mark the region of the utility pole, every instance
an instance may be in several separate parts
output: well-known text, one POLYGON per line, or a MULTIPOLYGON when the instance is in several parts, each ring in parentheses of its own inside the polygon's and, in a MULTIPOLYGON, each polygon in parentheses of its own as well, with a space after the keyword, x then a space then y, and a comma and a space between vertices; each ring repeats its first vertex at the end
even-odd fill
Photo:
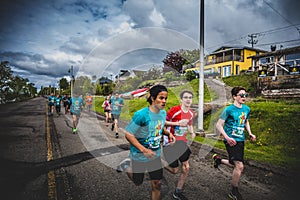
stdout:
POLYGON ((199 71, 199 93, 198 112, 198 131, 199 133, 204 132, 203 126, 203 122, 204 100, 204 0, 200 0, 200 51, 199 60, 200 64, 199 71))
POLYGON ((257 34, 251 34, 247 36, 251 38, 248 40, 249 45, 250 43, 253 49, 255 43, 256 45, 258 41, 256 38, 257 38, 257 34))
POLYGON ((71 93, 71 97, 73 94, 74 84, 75 80, 74 77, 73 65, 72 65, 68 72, 70 73, 71 81, 70 80, 71 93))

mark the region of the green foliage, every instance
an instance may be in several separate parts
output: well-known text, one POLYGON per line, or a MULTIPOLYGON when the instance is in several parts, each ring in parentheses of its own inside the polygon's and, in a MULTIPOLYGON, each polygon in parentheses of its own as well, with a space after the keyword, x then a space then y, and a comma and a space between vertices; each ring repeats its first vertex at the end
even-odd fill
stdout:
POLYGON ((170 71, 165 73, 164 74, 162 77, 165 81, 167 84, 173 81, 179 80, 178 79, 177 73, 173 72, 175 71, 170 71))
POLYGON ((60 89, 67 90, 70 86, 70 85, 66 78, 61 78, 59 82, 60 89))
MULTIPOLYGON (((263 162, 282 166, 294 169, 300 166, 300 150, 299 146, 300 140, 300 114, 298 111, 300 110, 300 106, 299 102, 291 101, 277 101, 265 100, 263 101, 256 101, 248 102, 247 104, 251 109, 251 113, 250 122, 252 133, 256 135, 258 141, 254 142, 250 141, 249 136, 246 142, 245 149, 245 154, 246 158, 263 162)), ((205 119, 205 128, 207 128, 209 124, 215 124, 223 108, 220 108, 217 112, 213 113, 210 117, 205 119)), ((224 149, 224 145, 221 145, 222 141, 217 147, 224 149)), ((200 141, 202 139, 196 139, 200 141)))
POLYGON ((86 79, 84 82, 83 87, 83 94, 90 93, 91 94, 93 90, 93 87, 90 79, 86 79))
POLYGON ((225 84, 232 87, 237 86, 241 86, 245 87, 248 92, 253 96, 256 96, 257 94, 257 85, 258 81, 257 76, 257 72, 252 72, 250 73, 242 74, 238 76, 234 76, 224 77, 222 79, 225 84))
POLYGON ((199 49, 195 49, 193 50, 185 50, 181 52, 181 55, 185 58, 187 62, 185 64, 193 63, 197 61, 198 59, 199 61, 200 51, 199 49))
POLYGON ((37 93, 37 89, 33 86, 35 85, 31 83, 30 84, 28 79, 13 75, 13 72, 10 67, 8 61, 5 61, 0 63, 0 102, 1 104, 10 102, 21 101, 30 98, 34 97, 37 93))
MULTIPOLYGON (((245 103, 251 108, 250 126, 252 131, 257 137, 257 141, 253 142, 248 139, 246 140, 245 151, 245 158, 258 161, 281 166, 292 169, 297 169, 300 165, 300 149, 299 145, 300 141, 300 106, 299 102, 294 101, 272 100, 264 100, 260 98, 256 98, 250 102, 245 103)), ((179 104, 179 94, 181 90, 186 89, 193 91, 194 95, 193 100, 194 104, 198 104, 198 97, 199 79, 193 79, 193 80, 182 85, 168 88, 169 93, 166 108, 167 112, 172 106, 179 104)), ((224 79, 227 85, 233 86, 240 85, 255 93, 255 81, 258 76, 254 73, 225 78, 224 79)), ((142 99, 125 100, 125 105, 121 114, 121 120, 130 121, 134 112, 144 107, 149 105, 145 98, 140 98, 142 99)), ((214 126, 218 119, 224 107, 215 109, 209 114, 204 117, 204 129, 206 133, 210 133, 214 132, 214 126)), ((218 140, 214 140, 197 136, 195 140, 199 142, 208 144, 225 150, 223 142, 218 140)), ((204 101, 209 102, 215 99, 217 95, 208 89, 206 85, 204 85, 204 101)), ((96 105, 96 109, 103 113, 101 105, 105 98, 100 97, 100 102, 96 105)), ((152 83, 156 83, 154 79, 152 83)))
POLYGON ((185 75, 186 76, 186 80, 189 81, 193 80, 197 78, 196 74, 192 71, 187 71, 185 75))

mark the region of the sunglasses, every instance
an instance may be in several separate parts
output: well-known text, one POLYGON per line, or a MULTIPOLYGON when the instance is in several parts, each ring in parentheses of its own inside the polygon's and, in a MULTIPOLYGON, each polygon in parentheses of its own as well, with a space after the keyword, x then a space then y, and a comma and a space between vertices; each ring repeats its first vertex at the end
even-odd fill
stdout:
POLYGON ((192 99, 192 96, 184 96, 183 99, 192 99))
POLYGON ((244 94, 240 94, 236 95, 242 97, 240 98, 248 97, 248 94, 246 93, 242 93, 244 94))

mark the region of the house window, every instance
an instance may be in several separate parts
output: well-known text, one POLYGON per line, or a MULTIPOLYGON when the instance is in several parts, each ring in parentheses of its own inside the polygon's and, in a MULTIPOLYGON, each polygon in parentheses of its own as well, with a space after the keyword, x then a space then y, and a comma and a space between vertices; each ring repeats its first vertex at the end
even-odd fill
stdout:
POLYGON ((290 54, 286 55, 286 64, 291 65, 299 65, 300 63, 300 53, 293 53, 295 54, 290 54))
POLYGON ((260 59, 260 64, 264 64, 273 63, 274 62, 274 58, 272 55, 271 57, 267 57, 263 58, 260 59))
POLYGON ((242 62, 243 60, 242 54, 243 50, 237 49, 235 50, 234 51, 234 60, 237 61, 238 61, 242 62))
POLYGON ((223 77, 226 77, 231 75, 231 66, 229 65, 227 66, 223 66, 223 77))
POLYGON ((239 65, 236 65, 236 73, 234 74, 238 75, 239 73, 239 65))

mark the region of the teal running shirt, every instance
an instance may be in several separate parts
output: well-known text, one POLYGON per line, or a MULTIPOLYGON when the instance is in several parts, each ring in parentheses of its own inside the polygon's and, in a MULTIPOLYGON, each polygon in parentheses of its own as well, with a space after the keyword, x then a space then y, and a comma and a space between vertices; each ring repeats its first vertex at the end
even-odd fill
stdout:
POLYGON ((71 104, 70 111, 75 114, 80 114, 81 112, 81 108, 84 104, 84 102, 82 98, 79 97, 75 98, 77 97, 72 97, 71 100, 71 104))
POLYGON ((112 106, 111 114, 120 115, 121 113, 122 106, 121 108, 121 106, 117 106, 116 104, 120 104, 124 105, 124 103, 123 98, 119 97, 119 98, 112 97, 111 100, 111 108, 112 106))
MULTIPOLYGON (((126 132, 127 131, 134 135, 139 142, 145 147, 152 150, 156 153, 156 157, 152 159, 154 159, 160 156, 161 152, 161 147, 160 143, 162 138, 163 129, 166 119, 166 111, 161 109, 159 113, 154 113, 149 110, 149 106, 136 112, 133 117, 131 121, 126 128, 126 132)), ((149 161, 149 159, 140 151, 132 145, 130 147, 130 155, 131 159, 143 162, 149 161)))
POLYGON ((237 107, 233 104, 224 109, 220 117, 222 119, 225 121, 224 128, 224 130, 229 137, 233 138, 237 141, 243 141, 245 140, 245 136, 244 132, 246 120, 248 120, 250 116, 250 108, 246 105, 242 104, 242 105, 241 109, 237 107))

